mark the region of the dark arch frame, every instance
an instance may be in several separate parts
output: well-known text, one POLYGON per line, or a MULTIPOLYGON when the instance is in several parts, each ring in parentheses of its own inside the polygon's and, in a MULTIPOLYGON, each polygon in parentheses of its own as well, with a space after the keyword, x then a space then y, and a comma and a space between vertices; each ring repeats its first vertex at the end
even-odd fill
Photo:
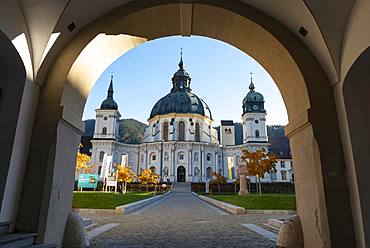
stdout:
MULTIPOLYGON (((297 181, 302 179, 299 174, 312 174, 315 188, 320 194, 316 194, 314 201, 297 200, 297 208, 301 216, 307 242, 322 242, 333 246, 340 245, 355 246, 348 190, 346 182, 342 145, 340 138, 333 92, 329 81, 324 71, 310 51, 300 39, 283 25, 271 17, 241 1, 217 0, 195 0, 193 4, 210 6, 231 12, 235 15, 255 23, 273 36, 281 46, 285 48, 288 55, 294 62, 299 71, 299 82, 304 81, 305 88, 297 99, 304 98, 308 95, 309 104, 299 111, 288 110, 290 124, 286 129, 291 141, 293 156, 300 159, 309 156, 312 163, 308 166, 294 167, 301 173, 296 173, 297 181), (321 228, 310 230, 313 214, 315 214, 321 224, 321 228), (297 149, 300 145, 304 145, 305 154, 297 149), (310 142, 301 142, 308 138, 310 142), (341 191, 340 195, 332 193, 341 191), (305 208, 308 203, 311 207, 305 208), (319 211, 314 213, 315 209, 319 211)), ((98 33, 103 32, 117 34, 117 30, 112 30, 110 25, 118 21, 119 17, 126 16, 145 9, 170 4, 178 4, 178 1, 162 0, 145 1, 139 0, 127 3, 93 21, 79 32, 61 52, 48 72, 48 76, 41 92, 30 149, 30 154, 40 153, 46 146, 50 152, 42 154, 38 159, 29 159, 27 166, 27 173, 37 170, 50 173, 41 179, 37 176, 29 177, 23 185, 24 191, 30 185, 42 192, 45 178, 52 176, 52 172, 59 169, 54 162, 58 139, 54 137, 63 119, 63 108, 61 104, 64 92, 65 76, 69 71, 78 54, 98 33), (50 131, 48 135, 42 137, 42 132, 38 128, 44 124, 45 119, 49 121, 47 127, 50 131), (45 112, 54 114, 46 118, 45 112), (54 97, 49 97, 51 91, 54 97)), ((201 35, 222 40, 239 48, 240 43, 235 43, 223 39, 221 32, 212 33, 208 30, 198 33, 196 29, 191 35, 201 35)), ((48 196, 33 196, 38 198, 39 207, 35 207, 33 216, 39 216, 43 205, 48 206, 50 202, 42 202, 43 198, 53 198, 51 192, 47 192, 48 196)), ((157 33, 149 27, 149 39, 172 35, 164 30, 167 26, 160 26, 164 29, 157 33)), ((18 226, 23 230, 34 231, 39 223, 42 230, 46 229, 47 218, 40 218, 40 221, 29 228, 18 226)), ((300 184, 296 189, 298 199, 304 195, 306 184, 300 184)), ((28 215, 21 216, 24 211, 20 210, 22 223, 27 223, 28 215)), ((39 241, 44 239, 45 231, 38 235, 39 241)), ((138 35, 130 29, 129 34, 138 35)), ((244 39, 241 31, 239 41, 244 39)), ((24 196, 24 202, 28 202, 28 198, 24 196)), ((221 19, 215 18, 211 20, 217 21, 221 19)), ((66 198, 70 197, 66 192, 66 198)), ((66 223, 61 221, 60 225, 66 223)), ((77 147, 77 142, 73 146, 77 147)))
POLYGON ((345 77, 343 87, 343 93, 348 121, 349 130, 351 138, 352 153, 353 157, 357 182, 357 185, 360 201, 364 233, 366 244, 370 244, 370 161, 370 116, 369 112, 370 100, 370 47, 361 53, 361 54, 353 64, 345 77))
POLYGON ((26 79, 26 71, 21 58, 12 43, 4 33, 0 31, 0 117, 0 131, 0 155, 0 209, 2 204, 9 168, 10 168, 11 156, 15 139, 17 124, 21 106, 23 92, 26 79))

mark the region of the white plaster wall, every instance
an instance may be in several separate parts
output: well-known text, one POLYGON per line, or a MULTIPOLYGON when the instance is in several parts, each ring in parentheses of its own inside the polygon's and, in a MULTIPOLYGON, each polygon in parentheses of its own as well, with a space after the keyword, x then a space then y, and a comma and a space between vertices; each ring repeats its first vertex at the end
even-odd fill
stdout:
POLYGON ((220 139, 221 139, 220 143, 223 145, 235 145, 235 130, 234 126, 221 126, 220 133, 220 139), (229 129, 231 129, 231 134, 225 131, 229 129))
POLYGON ((243 139, 244 143, 247 142, 251 142, 255 141, 262 142, 267 142, 268 140, 266 126, 266 113, 247 113, 242 116, 243 123, 243 139), (258 139, 255 135, 256 130, 259 130, 260 137, 258 139), (255 123, 255 120, 258 120, 258 123, 255 123))
POLYGON ((94 134, 94 138, 116 139, 118 136, 119 125, 118 120, 119 122, 120 115, 119 111, 115 110, 96 109, 96 118, 94 134), (105 126, 107 129, 107 134, 105 135, 102 134, 102 131, 105 126), (105 117, 109 118, 106 120, 104 120, 104 116, 105 117))
POLYGON ((168 141, 178 141, 178 128, 179 122, 183 121, 185 124, 185 141, 195 141, 195 134, 194 136, 195 129, 195 124, 199 122, 200 128, 200 138, 201 142, 212 143, 218 143, 217 135, 217 131, 213 128, 211 126, 213 122, 209 119, 199 115, 198 118, 191 114, 187 115, 181 114, 182 115, 171 114, 163 117, 155 118, 149 121, 149 127, 145 130, 144 135, 144 143, 157 142, 163 140, 163 124, 168 121, 169 125, 169 130, 168 141), (188 118, 192 118, 193 125, 192 125, 188 118), (172 118, 173 120, 173 125, 170 125, 172 118))

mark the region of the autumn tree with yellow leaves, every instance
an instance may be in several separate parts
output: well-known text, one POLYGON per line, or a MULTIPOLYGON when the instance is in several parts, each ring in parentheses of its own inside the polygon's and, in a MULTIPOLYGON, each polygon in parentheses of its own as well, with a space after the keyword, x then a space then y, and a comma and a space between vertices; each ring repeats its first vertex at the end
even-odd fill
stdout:
POLYGON ((149 169, 144 169, 138 177, 139 182, 143 184, 143 185, 147 185, 147 191, 150 184, 157 184, 159 182, 160 176, 149 169))
POLYGON ((118 175, 118 182, 123 183, 123 187, 122 192, 124 195, 126 192, 127 186, 128 185, 126 184, 131 182, 137 177, 133 170, 132 170, 130 166, 123 167, 122 165, 118 165, 117 169, 118 175))
MULTIPOLYGON (((77 179, 80 173, 81 174, 87 174, 94 173, 96 168, 96 165, 89 165, 90 160, 91 160, 89 156, 87 154, 81 153, 79 150, 77 153, 76 163, 75 178, 77 179)), ((80 146, 81 147, 82 147, 81 143, 80 146)))
POLYGON ((211 179, 209 183, 212 184, 217 184, 218 186, 218 191, 220 194, 221 190, 221 186, 219 185, 224 184, 228 183, 227 182, 227 179, 219 173, 215 172, 213 174, 213 178, 211 179))
POLYGON ((247 175, 250 176, 256 176, 258 184, 258 188, 257 189, 260 195, 262 193, 261 186, 261 178, 263 178, 266 172, 272 171, 270 170, 275 167, 276 160, 276 156, 273 154, 269 154, 262 148, 254 152, 250 152, 247 150, 243 150, 243 154, 241 158, 247 165, 247 175))

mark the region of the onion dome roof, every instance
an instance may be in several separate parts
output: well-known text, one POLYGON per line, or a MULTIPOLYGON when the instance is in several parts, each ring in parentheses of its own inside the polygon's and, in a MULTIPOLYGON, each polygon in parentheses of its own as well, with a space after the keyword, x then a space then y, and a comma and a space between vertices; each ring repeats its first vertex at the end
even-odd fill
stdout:
POLYGON ((243 100, 242 109, 243 107, 243 114, 245 113, 254 112, 261 113, 265 113, 266 111, 264 108, 264 98, 262 94, 258 92, 255 91, 255 87, 251 76, 251 81, 249 86, 249 90, 250 90, 246 96, 243 100))
POLYGON ((179 68, 174 74, 172 78, 172 82, 173 86, 170 93, 165 96, 158 101, 154 106, 151 112, 150 117, 151 118, 157 115, 162 115, 172 113, 179 113, 198 114, 212 118, 211 112, 208 106, 203 100, 193 93, 191 91, 190 85, 191 79, 189 74, 185 71, 181 52, 181 58, 179 64, 178 63, 179 68))
POLYGON ((108 91, 107 97, 102 103, 100 109, 104 109, 117 110, 118 108, 118 106, 116 102, 114 101, 113 96, 114 91, 113 90, 113 76, 111 76, 111 79, 108 91))

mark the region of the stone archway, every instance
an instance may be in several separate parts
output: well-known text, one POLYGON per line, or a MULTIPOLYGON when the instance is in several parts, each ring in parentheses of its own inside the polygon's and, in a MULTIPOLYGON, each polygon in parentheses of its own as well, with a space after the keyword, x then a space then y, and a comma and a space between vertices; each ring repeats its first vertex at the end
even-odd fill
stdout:
POLYGON ((290 138, 293 157, 297 162, 294 169, 297 197, 297 206, 303 227, 304 239, 306 247, 321 247, 341 245, 354 246, 353 228, 347 186, 345 177, 343 153, 338 127, 333 94, 328 78, 310 51, 295 35, 276 20, 253 8, 239 1, 202 1, 180 4, 176 1, 133 1, 118 8, 94 21, 75 36, 61 52, 55 61, 44 83, 40 98, 27 168, 27 177, 23 186, 22 199, 17 226, 19 230, 30 231, 39 231, 38 241, 50 241, 60 243, 65 223, 71 203, 73 180, 73 168, 66 168, 65 164, 73 164, 75 154, 82 128, 81 118, 85 102, 92 84, 84 78, 95 68, 83 58, 85 48, 90 48, 90 55, 102 45, 115 44, 112 48, 116 53, 109 55, 112 59, 143 41, 171 35, 199 35, 218 39, 228 43, 251 55, 268 71, 280 89, 288 111, 289 121, 287 132, 290 138), (31 199, 28 195, 31 184, 35 193, 33 197, 35 204, 30 210, 24 208, 31 199), (96 48, 88 46, 102 33, 108 34, 107 39, 102 39, 96 48), (129 35, 125 41, 121 34, 129 35), (124 41, 122 47, 118 44, 120 40, 124 41))
POLYGON ((365 237, 365 245, 370 243, 370 166, 370 115, 369 113, 370 99, 369 95, 370 91, 370 72, 369 68, 370 60, 370 48, 367 48, 357 59, 352 66, 345 77, 343 87, 343 93, 346 107, 346 111, 351 139, 352 157, 354 161, 357 186, 360 208, 361 217, 357 218, 361 220, 364 232, 363 234, 357 234, 365 237))

